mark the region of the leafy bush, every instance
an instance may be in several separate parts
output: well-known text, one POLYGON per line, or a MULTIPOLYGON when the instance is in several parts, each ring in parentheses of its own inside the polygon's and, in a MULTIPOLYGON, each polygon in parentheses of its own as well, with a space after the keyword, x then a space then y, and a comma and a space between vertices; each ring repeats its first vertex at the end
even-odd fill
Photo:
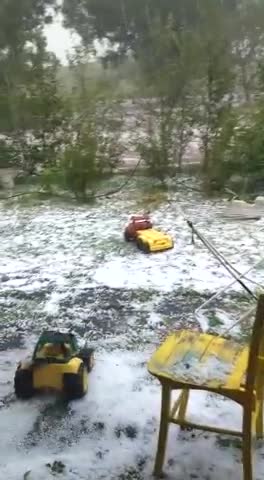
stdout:
POLYGON ((159 101, 150 99, 146 104, 144 110, 144 122, 142 122, 143 129, 146 131, 145 139, 137 141, 137 149, 147 168, 147 172, 150 176, 158 179, 164 187, 166 185, 166 181, 171 175, 175 175, 177 168, 181 171, 183 158, 187 146, 193 134, 191 117, 190 112, 190 106, 187 99, 182 99, 182 104, 176 106, 172 104, 170 98, 162 99, 159 101))
POLYGON ((0 139, 0 168, 4 168, 13 167, 17 165, 17 161, 18 153, 14 145, 7 139, 0 139))
POLYGON ((248 185, 252 186, 256 180, 260 181, 264 180, 264 105, 260 103, 244 113, 239 112, 228 116, 223 123, 218 136, 215 140, 212 148, 208 176, 209 183, 223 187, 232 176, 239 174, 243 180, 244 187, 248 185))
POLYGON ((234 140, 234 146, 232 150, 232 161, 233 169, 240 172, 243 175, 253 175, 264 176, 264 105, 261 105, 254 111, 249 116, 246 123, 239 127, 236 132, 234 140))
POLYGON ((66 147, 58 162, 58 168, 62 173, 64 180, 65 187, 73 192, 76 198, 83 201, 87 199, 87 190, 89 189, 89 197, 93 196, 93 191, 98 181, 103 178, 112 174, 120 161, 120 157, 123 151, 123 146, 120 140, 120 126, 119 122, 114 122, 110 114, 108 118, 102 115, 102 111, 95 109, 95 111, 91 112, 87 120, 83 122, 78 134, 74 135, 69 143, 66 147))

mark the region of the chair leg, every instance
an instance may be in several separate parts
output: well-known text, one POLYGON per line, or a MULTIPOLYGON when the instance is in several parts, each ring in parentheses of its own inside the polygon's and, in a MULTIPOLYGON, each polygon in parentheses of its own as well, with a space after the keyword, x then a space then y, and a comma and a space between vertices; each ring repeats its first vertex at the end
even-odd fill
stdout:
POLYGON ((257 392, 256 390, 257 398, 257 408, 258 408, 256 420, 256 435, 257 439, 262 439, 263 437, 263 388, 262 384, 258 384, 260 385, 257 385, 257 392))
POLYGON ((162 470, 164 462, 165 454, 169 424, 170 404, 171 391, 170 387, 166 385, 162 385, 162 393, 161 412, 159 433, 158 444, 155 462, 154 470, 153 474, 157 477, 162 477, 162 470))
POLYGON ((243 415, 243 450, 242 448, 243 456, 243 464, 244 480, 253 480, 252 467, 252 416, 251 409, 245 405, 243 415))
POLYGON ((178 418, 180 421, 184 421, 185 419, 186 413, 189 397, 189 390, 187 389, 182 391, 182 397, 181 402, 179 408, 178 418))

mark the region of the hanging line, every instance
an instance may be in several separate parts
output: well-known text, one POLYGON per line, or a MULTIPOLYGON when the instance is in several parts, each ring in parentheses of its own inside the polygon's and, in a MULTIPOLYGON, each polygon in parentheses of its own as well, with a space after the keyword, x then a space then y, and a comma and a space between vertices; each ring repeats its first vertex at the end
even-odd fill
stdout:
MULTIPOLYGON (((215 246, 200 233, 200 238, 207 247, 208 249, 212 250, 212 252, 220 262, 220 258, 231 270, 233 270, 238 277, 241 278, 241 273, 217 250, 215 246)), ((247 278, 248 277, 243 277, 245 278, 252 283, 262 287, 259 283, 247 278)), ((236 275, 234 278, 237 279, 236 275)))
POLYGON ((217 337, 223 337, 227 335, 230 331, 238 325, 240 324, 247 319, 251 317, 251 316, 254 312, 256 309, 256 305, 245 312, 237 321, 224 331, 221 335, 219 334, 215 336, 212 336, 211 340, 209 340, 209 341, 202 352, 199 358, 199 361, 203 360, 202 359, 205 355, 210 347, 217 337))
MULTIPOLYGON (((207 300, 195 310, 194 314, 197 319, 200 312, 201 311, 210 303, 217 298, 236 283, 236 279, 232 281, 232 282, 218 290, 214 295, 207 300)), ((262 258, 252 266, 246 271, 244 273, 240 274, 240 278, 246 278, 246 275, 264 261, 264 258, 262 258)), ((249 280, 257 285, 262 288, 262 285, 249 279, 249 280)))
MULTIPOLYGON (((256 301, 258 297, 247 287, 241 279, 251 270, 257 265, 263 261, 263 258, 259 261, 252 267, 246 273, 242 274, 236 270, 214 246, 196 229, 191 221, 187 219, 187 224, 191 227, 192 233, 196 235, 209 250, 235 279, 256 301)), ((233 324, 222 333, 221 336, 227 335, 231 330, 251 316, 254 311, 256 307, 253 307, 244 314, 233 324)), ((201 361, 214 341, 216 337, 212 337, 201 354, 199 360, 201 361)), ((214 298, 215 298, 220 294, 222 290, 214 295, 214 296, 198 309, 199 310, 207 304, 214 298)), ((225 291, 227 287, 225 287, 222 291, 225 291)), ((231 285, 234 283, 233 281, 231 285)))
MULTIPOLYGON (((178 207, 184 219, 191 228, 192 236, 192 243, 194 243, 194 235, 195 233, 202 242, 228 271, 233 277, 237 281, 241 284, 242 287, 246 289, 246 291, 256 299, 256 298, 249 288, 242 282, 239 281, 241 274, 221 253, 217 250, 215 246, 204 237, 193 224, 193 222, 188 219, 185 215, 180 206, 178 207)), ((248 281, 261 287, 262 289, 262 285, 250 279, 247 279, 248 281)))
POLYGON ((190 220, 186 220, 188 225, 191 229, 191 230, 202 242, 214 256, 221 264, 236 280, 254 299, 258 299, 257 298, 250 288, 240 279, 241 275, 220 252, 218 252, 216 248, 209 242, 203 236, 196 228, 190 220))

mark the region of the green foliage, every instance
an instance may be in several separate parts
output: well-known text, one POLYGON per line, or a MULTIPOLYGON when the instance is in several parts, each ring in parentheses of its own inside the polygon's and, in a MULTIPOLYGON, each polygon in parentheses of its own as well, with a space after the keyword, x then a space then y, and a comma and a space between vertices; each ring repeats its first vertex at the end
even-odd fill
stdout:
POLYGON ((241 86, 244 96, 245 101, 248 102, 252 101, 258 85, 258 65, 261 60, 264 46, 263 28, 264 22, 264 4, 262 0, 242 0, 238 13, 233 21, 233 32, 235 37, 234 48, 235 60, 238 71, 238 80, 241 86))
POLYGON ((262 176, 263 172, 263 108, 260 104, 264 89, 263 40, 264 0, 124 0, 120 1, 98 0, 62 0, 62 10, 66 26, 76 31, 81 37, 82 43, 70 58, 69 67, 61 67, 53 54, 47 52, 43 28, 50 21, 57 7, 57 0, 1 0, 0 5, 0 166, 15 166, 30 175, 42 170, 41 180, 45 188, 68 188, 79 198, 86 199, 88 190, 94 190, 98 180, 114 172, 124 148, 120 140, 122 129, 122 113, 119 102, 123 99, 138 97, 138 132, 142 137, 136 141, 138 151, 145 162, 148 174, 158 179, 164 187, 167 178, 181 169, 185 151, 195 129, 199 129, 201 134, 204 174, 211 185, 213 179, 222 186, 235 171, 253 177, 262 176), (94 40, 106 40, 107 48, 101 56, 102 63, 90 61, 95 54, 94 40), (235 102, 236 97, 251 107, 245 124, 235 102))
POLYGON ((6 140, 2 139, 0 139, 0 168, 6 168, 11 167, 16 163, 17 159, 16 157, 17 153, 13 146, 9 144, 6 140))
POLYGON ((197 59, 198 55, 197 46, 197 34, 192 31, 177 28, 176 20, 170 16, 165 24, 160 18, 154 17, 148 33, 149 41, 149 48, 138 51, 138 60, 141 70, 144 83, 149 89, 149 96, 170 98, 170 105, 179 103, 180 99, 188 93, 190 88, 190 83, 195 79, 197 70, 197 59))
POLYGON ((234 144, 234 137, 236 133, 236 129, 238 124, 238 114, 234 112, 227 112, 226 117, 222 117, 220 127, 217 132, 211 145, 210 158, 209 160, 207 174, 205 178, 205 184, 207 185, 207 189, 221 188, 234 172, 232 161, 232 151, 234 144))
POLYGON ((144 161, 146 165, 148 174, 153 177, 157 178, 164 186, 168 177, 173 171, 173 157, 175 142, 175 137, 174 112, 173 108, 168 106, 166 101, 160 102, 151 100, 145 105, 144 114, 146 135, 147 136, 137 142, 137 149, 141 157, 144 161))
POLYGON ((151 145, 140 144, 138 147, 139 154, 144 161, 147 167, 147 171, 151 177, 157 178, 165 188, 166 183, 166 179, 168 178, 170 171, 169 166, 169 162, 166 147, 167 146, 163 144, 161 139, 161 143, 152 139, 151 145))
MULTIPOLYGON (((74 193, 75 197, 81 200, 86 200, 89 189, 89 198, 94 195, 95 188, 99 180, 111 175, 119 163, 120 157, 123 152, 123 146, 121 140, 121 136, 122 116, 118 102, 106 99, 100 89, 95 91, 89 92, 82 92, 82 96, 74 99, 75 102, 72 107, 76 115, 72 117, 71 126, 68 136, 65 140, 65 146, 57 161, 56 166, 62 175, 64 188, 68 189, 74 193), (80 111, 76 114, 76 109, 80 111)), ((52 181, 52 174, 50 178, 52 181)))
MULTIPOLYGON (((167 24, 168 19, 171 15, 176 21, 178 28, 185 26, 188 28, 192 27, 199 22, 199 13, 200 5, 204 0, 152 0, 131 0, 113 1, 105 0, 81 0, 77 1, 69 0, 64 0, 63 5, 63 10, 66 26, 75 30, 81 37, 85 45, 92 45, 95 39, 98 40, 107 39, 109 45, 109 49, 105 54, 113 61, 117 62, 125 56, 128 52, 132 52, 137 55, 139 50, 143 50, 147 53, 150 46, 151 50, 151 37, 149 34, 154 18, 160 18, 163 26, 167 24)), ((229 13, 233 11, 237 4, 237 0, 223 0, 222 2, 226 7, 229 13)), ((214 5, 220 2, 213 0, 214 5)))
POLYGON ((201 22, 199 28, 198 35, 200 51, 199 58, 199 62, 201 90, 201 107, 199 110, 199 128, 201 132, 202 142, 202 149, 204 156, 203 169, 206 174, 212 162, 212 153, 213 145, 217 140, 227 116, 232 114, 232 104, 235 82, 235 78, 233 66, 233 54, 230 45, 232 45, 232 21, 227 17, 223 5, 219 3, 217 5, 209 0, 203 0, 201 10, 201 22))
POLYGON ((239 125, 235 133, 234 141, 234 145, 231 151, 232 159, 232 165, 233 171, 239 171, 241 175, 254 175, 260 179, 264 179, 264 105, 261 104, 246 118, 242 120, 241 125, 239 125))
POLYGON ((192 136, 192 128, 194 124, 195 112, 194 97, 193 93, 195 89, 193 80, 196 66, 196 48, 195 35, 188 32, 178 32, 174 19, 170 18, 164 27, 160 19, 153 20, 153 26, 150 31, 152 52, 148 51, 148 56, 143 52, 139 59, 142 72, 142 82, 146 85, 147 99, 139 106, 143 111, 141 124, 146 133, 145 139, 138 141, 138 150, 147 167, 148 173, 159 180, 164 185, 168 176, 174 175, 177 167, 181 170, 183 156, 187 145, 192 136))
POLYGON ((209 166, 207 178, 208 185, 212 187, 212 181, 214 186, 218 185, 220 188, 226 184, 233 175, 239 174, 240 178, 245 180, 241 184, 242 188, 250 188, 257 182, 264 182, 264 105, 259 103, 258 107, 254 106, 244 111, 238 110, 235 114, 227 116, 219 134, 212 147, 212 159, 209 166))
POLYGON ((158 179, 164 186, 168 177, 174 176, 177 170, 181 171, 183 157, 187 145, 193 134, 192 129, 192 117, 188 115, 191 111, 188 111, 189 105, 188 103, 189 99, 183 98, 182 105, 170 107, 169 98, 159 102, 149 101, 144 109, 146 136, 138 141, 137 145, 137 149, 147 168, 147 173, 151 176, 158 179))
POLYGON ((68 95, 76 94, 76 91, 80 91, 80 87, 93 90, 99 86, 108 90, 110 97, 114 91, 117 93, 119 97, 128 98, 137 94, 137 83, 139 76, 139 68, 138 63, 133 58, 129 58, 116 67, 111 64, 105 66, 99 59, 96 61, 86 57, 82 59, 82 63, 80 66, 80 59, 76 62, 75 52, 71 57, 69 66, 61 66, 58 70, 58 80, 63 94, 68 95))
POLYGON ((95 133, 91 130, 85 134, 81 135, 76 143, 67 147, 63 155, 60 165, 60 167, 64 173, 65 177, 65 186, 71 190, 78 199, 82 200, 86 200, 87 189, 88 187, 92 188, 101 177, 102 171, 102 167, 98 161, 97 141, 95 133))
POLYGON ((12 166, 18 166, 28 173, 34 173, 37 167, 50 161, 56 151, 59 143, 58 132, 65 117, 62 101, 57 92, 56 74, 57 62, 54 56, 46 52, 46 43, 42 31, 43 26, 51 20, 50 7, 56 4, 55 0, 24 0, 20 2, 13 0, 2 0, 0 7, 0 132, 4 135, 5 149, 12 149, 14 155, 8 156, 12 166))
POLYGON ((0 7, 0 51, 6 49, 10 49, 17 52, 22 49, 27 41, 31 41, 36 29, 46 23, 50 23, 52 16, 47 11, 47 7, 51 7, 56 5, 56 0, 22 0, 18 2, 15 0, 1 0, 0 7))
POLYGON ((258 65, 258 92, 259 96, 263 98, 264 94, 264 61, 260 61, 258 65))
POLYGON ((120 149, 118 143, 115 143, 111 138, 103 141, 101 136, 91 124, 85 133, 82 133, 78 139, 74 144, 67 146, 59 163, 59 171, 62 171, 64 175, 65 187, 73 192, 76 198, 83 201, 87 200, 87 190, 89 189, 88 197, 93 197, 95 188, 99 180, 112 174, 114 168, 119 160, 120 149))
POLYGON ((55 166, 56 165, 50 166, 49 165, 45 167, 41 173, 40 178, 40 183, 46 192, 52 193, 56 193, 56 191, 58 187, 62 189, 64 188, 64 181, 63 172, 59 165, 55 166))

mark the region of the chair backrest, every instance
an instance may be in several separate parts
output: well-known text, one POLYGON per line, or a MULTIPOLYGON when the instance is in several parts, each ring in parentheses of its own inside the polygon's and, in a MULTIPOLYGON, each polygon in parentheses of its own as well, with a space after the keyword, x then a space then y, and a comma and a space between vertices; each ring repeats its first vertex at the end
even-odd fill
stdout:
POLYGON ((253 393, 255 387, 257 371, 258 367, 258 358, 264 345, 263 341, 264 327, 264 293, 259 296, 257 307, 255 319, 252 331, 249 353, 248 364, 246 379, 246 390, 253 393))

